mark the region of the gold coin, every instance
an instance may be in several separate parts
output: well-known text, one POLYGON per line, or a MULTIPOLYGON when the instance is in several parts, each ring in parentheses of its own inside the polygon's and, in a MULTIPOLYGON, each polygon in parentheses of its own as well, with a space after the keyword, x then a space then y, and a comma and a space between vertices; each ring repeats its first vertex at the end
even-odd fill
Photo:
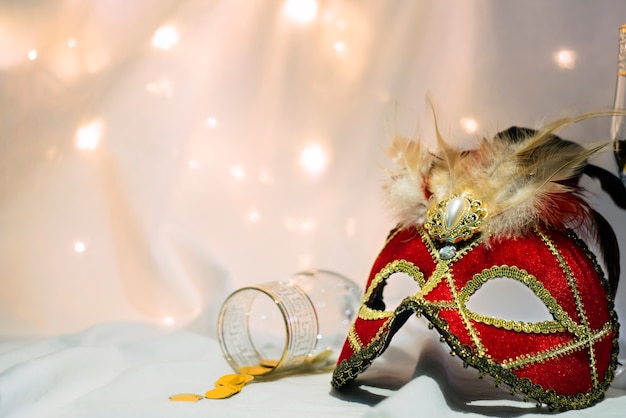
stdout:
POLYGON ((168 398, 172 401, 189 402, 196 402, 204 398, 204 396, 196 394, 186 393, 184 394, 178 394, 172 395, 168 398))
POLYGON ((219 378, 215 383, 216 386, 231 385, 240 385, 242 386, 248 383, 254 379, 254 376, 247 374, 228 374, 219 378))
POLYGON ((256 365, 254 366, 246 366, 242 367, 239 369, 241 373, 255 376, 267 374, 273 370, 273 368, 261 366, 262 365, 256 365))
POLYGON ((233 385, 224 385, 222 386, 218 386, 215 388, 206 392, 205 397, 211 399, 224 399, 233 396, 241 391, 241 386, 233 385))
POLYGON ((278 364, 279 362, 278 360, 262 359, 259 365, 263 367, 271 368, 275 368, 278 364))
POLYGON ((242 375, 245 381, 245 385, 253 380, 254 380, 254 376, 250 374, 240 374, 241 377, 242 375))

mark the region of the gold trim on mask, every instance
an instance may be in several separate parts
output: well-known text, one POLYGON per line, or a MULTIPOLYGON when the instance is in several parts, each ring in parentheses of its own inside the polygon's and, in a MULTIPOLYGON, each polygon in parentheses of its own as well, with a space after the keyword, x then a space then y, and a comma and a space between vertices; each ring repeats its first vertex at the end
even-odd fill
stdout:
POLYGON ((362 349, 363 345, 359 337, 356 333, 354 326, 352 326, 349 331, 348 337, 347 337, 351 347, 355 353, 359 352, 362 349))
POLYGON ((358 314, 359 318, 367 320, 376 320, 388 318, 394 315, 394 311, 382 311, 373 309, 363 305, 360 309, 358 314))
MULTIPOLYGON (((584 349, 588 342, 587 340, 579 339, 566 344, 562 344, 544 351, 535 353, 518 356, 512 359, 504 360, 501 365, 506 369, 515 369, 537 363, 539 363, 575 352, 584 349)), ((610 323, 606 323, 602 329, 595 333, 591 338, 591 343, 594 343, 608 336, 613 330, 613 328, 610 323)), ((598 381, 594 381, 594 388, 598 385, 598 381)))
POLYGON ((599 380, 596 365, 596 356, 595 351, 593 348, 593 336, 588 321, 587 315, 582 302, 580 298, 580 294, 574 277, 567 263, 560 252, 548 236, 541 231, 537 230, 536 232, 541 238, 554 256, 555 256, 564 272, 571 290, 574 297, 576 306, 580 321, 584 327, 586 335, 581 340, 587 342, 588 353, 590 360, 591 373, 594 387, 598 386, 599 380))
POLYGON ((475 321, 501 328, 520 332, 548 334, 567 330, 579 336, 581 331, 582 327, 575 323, 539 281, 525 270, 504 265, 484 269, 481 273, 475 274, 472 278, 459 293, 459 301, 469 317, 475 321), (504 319, 481 315, 469 310, 466 305, 472 295, 488 281, 502 277, 509 278, 520 282, 530 289, 543 303, 556 320, 536 322, 531 323, 504 319))
MULTIPOLYGON (((393 273, 405 273, 412 277, 422 288, 425 284, 424 276, 420 269, 410 262, 405 260, 395 260, 387 265, 377 273, 372 280, 365 293, 362 300, 362 306, 369 302, 374 291, 383 281, 388 279, 393 273)), ((393 311, 376 311, 379 312, 388 312, 392 315, 393 311)), ((372 318, 363 318, 366 319, 374 319, 372 318)))

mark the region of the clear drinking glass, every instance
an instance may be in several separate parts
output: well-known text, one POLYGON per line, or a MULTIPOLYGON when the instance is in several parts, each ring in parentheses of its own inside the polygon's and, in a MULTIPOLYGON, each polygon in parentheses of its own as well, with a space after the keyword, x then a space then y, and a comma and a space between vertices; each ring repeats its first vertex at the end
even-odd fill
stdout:
POLYGON ((296 274, 287 279, 241 288, 230 295, 223 304, 218 317, 218 339, 224 356, 235 371, 268 376, 290 371, 304 372, 325 369, 335 364, 348 331, 359 308, 362 294, 360 288, 351 280, 334 272, 322 270, 308 270, 296 274))

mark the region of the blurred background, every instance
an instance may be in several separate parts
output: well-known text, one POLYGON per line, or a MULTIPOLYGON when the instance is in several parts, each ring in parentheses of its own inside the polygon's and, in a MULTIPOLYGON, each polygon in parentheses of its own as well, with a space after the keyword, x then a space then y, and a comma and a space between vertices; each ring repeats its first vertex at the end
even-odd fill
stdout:
MULTIPOLYGON (((513 125, 534 127, 558 117, 612 107, 616 80, 618 27, 626 21, 626 3, 622 0, 497 1, 329 0, 0 0, 0 337, 43 336, 78 331, 98 323, 114 321, 147 321, 172 330, 184 327, 214 335, 216 311, 230 291, 242 286, 282 278, 309 267, 338 271, 363 286, 372 263, 394 223, 383 206, 381 188, 389 162, 384 152, 396 132, 432 143, 432 117, 424 99, 428 93, 434 100, 443 134, 451 143, 470 147, 477 139, 513 125)), ((613 206, 594 181, 585 182, 595 206, 613 224, 622 247, 626 248, 626 214, 613 206)), ((588 120, 564 131, 562 137, 586 143, 609 138, 610 119, 588 120)), ((622 282, 617 301, 618 314, 626 318, 626 284, 622 282)), ((616 174, 617 168, 611 153, 593 161, 616 174)))

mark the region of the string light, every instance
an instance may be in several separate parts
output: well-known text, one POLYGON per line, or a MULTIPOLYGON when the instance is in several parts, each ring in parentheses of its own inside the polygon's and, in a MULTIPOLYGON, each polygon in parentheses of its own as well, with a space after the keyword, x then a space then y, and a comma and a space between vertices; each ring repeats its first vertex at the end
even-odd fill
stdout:
POLYGON ((171 316, 165 316, 167 317, 163 318, 163 324, 168 327, 170 327, 174 325, 175 323, 175 318, 171 316))
POLYGON ((215 128, 217 125, 217 119, 214 117, 210 117, 206 119, 206 126, 209 128, 215 128))
POLYGON ((284 218, 283 224, 287 230, 292 231, 298 231, 307 233, 313 231, 315 227, 315 220, 308 218, 310 219, 297 220, 290 217, 284 218))
POLYGON ((345 56, 346 50, 346 43, 342 41, 337 41, 333 44, 333 48, 337 57, 341 57, 345 56))
POLYGON ((305 24, 311 23, 316 17, 318 9, 317 1, 313 0, 287 0, 283 9, 285 17, 295 22, 305 24))
POLYGON ((178 43, 179 39, 179 34, 177 28, 169 25, 160 27, 155 33, 152 39, 152 44, 155 48, 163 50, 167 50, 171 49, 174 45, 178 43))
POLYGON ((240 180, 241 180, 245 178, 245 170, 239 165, 235 165, 230 168, 230 173, 235 179, 240 180))
POLYGON ((474 133, 476 132, 478 128, 478 124, 476 120, 468 117, 469 118, 462 118, 460 122, 464 130, 468 133, 474 133))
POLYGON ((313 231, 315 224, 315 222, 311 219, 307 219, 300 222, 300 230, 303 232, 309 232, 313 231))
POLYGON ((27 55, 29 60, 33 61, 34 60, 38 57, 38 53, 37 50, 33 49, 29 51, 27 55))
POLYGON ((321 146, 319 143, 313 143, 306 146, 301 152, 299 161, 302 167, 309 173, 314 175, 321 174, 326 168, 329 159, 328 155, 321 146))
POLYGON ((86 246, 84 242, 80 241, 78 241, 74 243, 74 249, 76 253, 82 253, 86 250, 86 246))
POLYGON ((70 38, 67 40, 67 44, 69 48, 74 48, 77 44, 77 40, 74 38, 70 38))
POLYGON ((563 49, 555 53, 553 57, 559 67, 565 69, 572 69, 575 65, 575 61, 576 55, 574 51, 563 49))
POLYGON ((197 170, 200 166, 200 165, 199 161, 195 160, 189 160, 188 163, 188 167, 193 170, 197 170))
POLYGON ((76 133, 76 145, 78 149, 86 151, 93 151, 97 149, 100 141, 102 137, 103 127, 103 123, 99 120, 95 120, 91 122, 80 127, 79 128, 76 133))
POLYGON ((247 217, 247 221, 252 224, 256 223, 260 220, 261 216, 259 211, 255 208, 251 208, 248 212, 247 217))
POLYGON ((146 90, 151 94, 156 95, 154 96, 171 97, 173 94, 173 87, 170 81, 166 77, 162 77, 157 81, 151 82, 146 85, 146 90))

